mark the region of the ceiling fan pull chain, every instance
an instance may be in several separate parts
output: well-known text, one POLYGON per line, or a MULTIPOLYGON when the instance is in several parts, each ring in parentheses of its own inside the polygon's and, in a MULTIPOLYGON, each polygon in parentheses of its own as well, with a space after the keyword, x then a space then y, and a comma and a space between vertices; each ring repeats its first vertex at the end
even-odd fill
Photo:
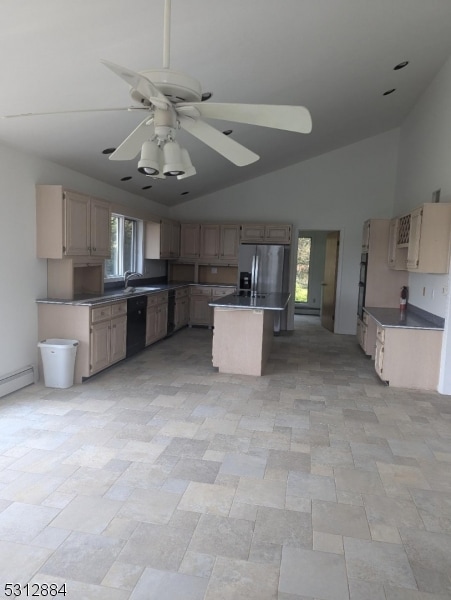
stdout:
POLYGON ((164 19, 164 34, 163 38, 164 42, 163 53, 163 69, 169 69, 170 63, 170 30, 171 8, 171 0, 165 0, 164 19))

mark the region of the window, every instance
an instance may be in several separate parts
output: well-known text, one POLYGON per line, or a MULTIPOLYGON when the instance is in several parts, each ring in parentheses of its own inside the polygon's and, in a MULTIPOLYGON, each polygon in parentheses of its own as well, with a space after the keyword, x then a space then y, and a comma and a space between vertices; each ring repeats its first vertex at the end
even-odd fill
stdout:
POLYGON ((310 264, 311 252, 311 247, 312 237, 299 237, 298 241, 297 260, 296 280, 295 303, 308 303, 309 279, 310 264))
POLYGON ((111 219, 111 258, 105 261, 105 279, 121 278, 126 270, 134 271, 138 270, 138 221, 118 214, 112 214, 111 219))

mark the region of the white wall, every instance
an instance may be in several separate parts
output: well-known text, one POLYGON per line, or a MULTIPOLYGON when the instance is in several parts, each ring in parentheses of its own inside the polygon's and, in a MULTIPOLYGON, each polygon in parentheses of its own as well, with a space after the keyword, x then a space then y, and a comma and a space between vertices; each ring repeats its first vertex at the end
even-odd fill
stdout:
POLYGON ((166 216, 167 210, 162 206, 127 193, 52 163, 38 159, 4 146, 0 145, 0 280, 1 284, 0 301, 0 376, 37 362, 37 311, 35 299, 46 296, 46 260, 36 258, 35 205, 35 183, 59 184, 81 192, 93 194, 118 203, 123 203, 156 215, 166 216))
MULTIPOLYGON (((208 220, 288 222, 294 224, 294 232, 306 229, 340 230, 341 236, 340 261, 336 323, 336 333, 355 334, 356 328, 357 292, 363 221, 369 218, 388 218, 392 216, 397 164, 398 130, 393 130, 360 142, 229 188, 208 196, 193 200, 173 208, 173 216, 182 221, 208 220)), ((293 240, 293 253, 296 248, 293 240)), ((292 278, 294 283, 294 264, 292 278)))
MULTIPOLYGON (((395 214, 402 214, 423 203, 432 201, 432 192, 441 188, 441 202, 451 202, 451 57, 421 97, 400 129, 400 153, 398 177, 396 187, 395 214)), ((450 275, 432 275, 410 274, 409 279, 409 301, 413 304, 445 318, 445 332, 442 352, 441 373, 439 391, 446 394, 451 394, 451 310, 449 293, 444 296, 443 289, 450 290, 450 275), (426 287, 427 294, 423 297, 423 287, 426 287)))

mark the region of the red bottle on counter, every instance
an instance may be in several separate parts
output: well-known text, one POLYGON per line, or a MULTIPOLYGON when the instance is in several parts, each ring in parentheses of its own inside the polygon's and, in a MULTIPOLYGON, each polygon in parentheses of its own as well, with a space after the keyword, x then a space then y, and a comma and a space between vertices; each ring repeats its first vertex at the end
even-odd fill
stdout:
POLYGON ((406 285, 401 288, 400 299, 400 308, 401 314, 405 313, 407 306, 408 289, 406 285))

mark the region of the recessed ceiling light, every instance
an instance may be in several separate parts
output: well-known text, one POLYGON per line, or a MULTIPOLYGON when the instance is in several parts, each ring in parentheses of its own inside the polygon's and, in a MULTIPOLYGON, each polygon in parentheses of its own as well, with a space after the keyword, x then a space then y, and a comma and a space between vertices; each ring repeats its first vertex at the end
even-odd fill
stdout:
POLYGON ((210 92, 204 92, 201 97, 201 101, 205 101, 210 99, 211 98, 213 94, 210 92))
POLYGON ((102 154, 109 155, 107 154, 111 154, 117 149, 115 148, 107 148, 102 151, 102 154))
POLYGON ((409 61, 404 61, 398 64, 394 67, 394 70, 399 70, 405 67, 409 64, 409 61))
POLYGON ((391 88, 393 89, 388 90, 383 93, 383 96, 386 96, 391 94, 396 91, 396 88, 391 88))
POLYGON ((127 176, 122 178, 121 177, 121 181, 128 181, 132 179, 132 177, 131 176, 127 176))
POLYGON ((228 130, 223 131, 223 134, 227 136, 231 134, 234 131, 230 129, 228 130))
POLYGON ((142 187, 142 190, 146 190, 152 188, 152 187, 153 186, 150 185, 142 187))
POLYGON ((183 192, 179 195, 185 195, 189 194, 189 191, 184 191, 186 192, 183 192))

